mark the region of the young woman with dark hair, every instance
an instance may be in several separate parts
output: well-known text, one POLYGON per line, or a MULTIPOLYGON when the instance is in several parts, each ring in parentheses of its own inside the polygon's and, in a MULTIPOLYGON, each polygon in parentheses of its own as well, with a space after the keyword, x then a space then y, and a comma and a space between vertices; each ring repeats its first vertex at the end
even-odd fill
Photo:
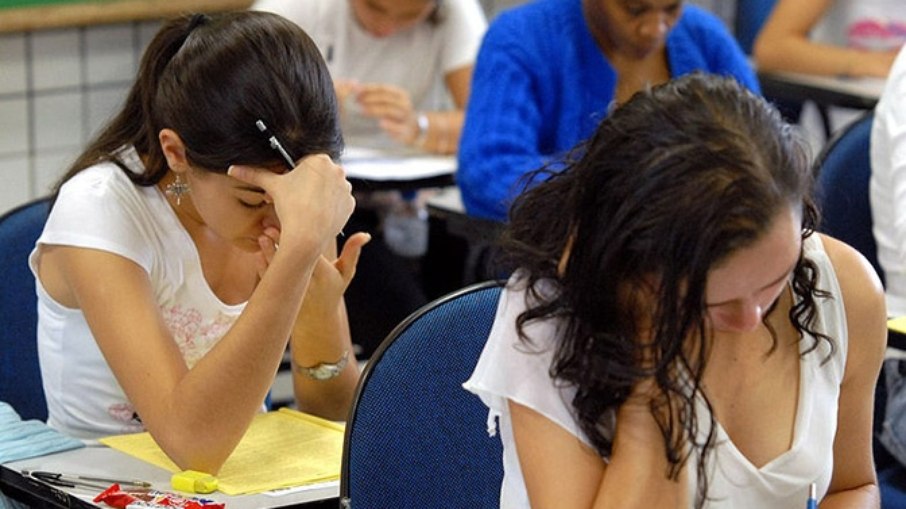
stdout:
POLYGON ((810 199, 811 177, 806 157, 790 129, 767 103, 730 79, 693 74, 638 93, 611 114, 565 168, 516 199, 505 236, 505 250, 515 270, 503 294, 492 334, 467 388, 481 396, 499 422, 506 471, 500 507, 643 508, 727 508, 804 507, 813 482, 826 507, 878 507, 871 449, 872 398, 886 339, 886 320, 880 284, 867 262, 854 249, 813 231, 817 215, 810 199))
POLYGON ((59 183, 49 218, 30 261, 37 278, 39 301, 39 350, 51 426, 83 439, 146 429, 179 467, 216 473, 260 410, 289 341, 292 353, 294 388, 299 408, 328 418, 344 419, 359 373, 351 351, 343 294, 368 235, 351 235, 338 258, 335 239, 354 208, 350 185, 334 160, 342 149, 335 96, 329 73, 314 43, 294 24, 273 14, 244 12, 188 16, 166 22, 145 51, 136 81, 121 111, 89 146, 59 183), (269 142, 273 135, 291 158, 284 158, 269 142))

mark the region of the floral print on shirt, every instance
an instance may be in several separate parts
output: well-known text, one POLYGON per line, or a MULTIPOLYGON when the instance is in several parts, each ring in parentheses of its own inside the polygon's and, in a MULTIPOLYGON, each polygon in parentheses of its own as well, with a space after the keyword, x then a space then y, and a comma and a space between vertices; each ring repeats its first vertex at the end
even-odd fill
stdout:
POLYGON ((188 368, 190 369, 223 337, 235 321, 236 318, 219 313, 214 320, 207 319, 195 308, 186 308, 180 305, 166 307, 162 307, 163 318, 170 330, 186 362, 188 368))
MULTIPOLYGON (((226 333, 237 317, 219 313, 215 319, 205 319, 201 312, 193 308, 186 308, 181 305, 161 306, 163 318, 180 350, 188 368, 191 369, 226 333)), ((109 406, 108 413, 115 420, 124 424, 123 432, 138 432, 143 431, 144 427, 139 416, 130 402, 126 401, 109 406)))

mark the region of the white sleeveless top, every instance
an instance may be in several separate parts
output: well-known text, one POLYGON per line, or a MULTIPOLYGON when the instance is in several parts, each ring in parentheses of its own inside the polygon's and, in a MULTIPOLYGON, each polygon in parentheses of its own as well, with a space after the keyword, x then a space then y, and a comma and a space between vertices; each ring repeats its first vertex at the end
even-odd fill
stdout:
MULTIPOLYGON (((84 170, 63 185, 37 245, 61 245, 102 250, 127 258, 140 266, 148 273, 162 317, 172 333, 189 369, 226 334, 246 304, 230 305, 221 302, 205 280, 196 246, 157 186, 139 187, 132 183, 122 169, 111 163, 102 163, 84 170)), ((51 427, 78 438, 91 439, 109 435, 144 431, 142 423, 102 354, 80 309, 63 307, 47 293, 35 271, 37 246, 28 260, 36 278, 38 301, 38 350, 51 427)), ((132 148, 121 152, 121 158, 134 172, 143 172, 143 165, 132 148)))
MULTIPOLYGON (((816 482, 820 499, 827 492, 833 469, 833 444, 835 436, 840 385, 843 379, 847 347, 847 329, 840 289, 834 270, 818 235, 813 235, 804 242, 804 254, 817 265, 819 274, 818 286, 832 294, 835 298, 818 300, 816 330, 835 340, 836 350, 827 363, 821 364, 831 349, 826 341, 820 341, 819 348, 801 357, 799 397, 792 448, 760 468, 756 468, 738 450, 718 423, 717 444, 711 455, 708 509, 755 509, 789 507, 805 507, 810 483, 816 482)), ((532 341, 531 345, 520 341, 515 325, 516 318, 525 310, 527 293, 516 274, 502 293, 495 321, 487 343, 471 377, 463 387, 478 395, 489 408, 488 431, 492 434, 499 430, 503 446, 504 479, 501 489, 501 509, 530 508, 514 441, 507 400, 512 400, 543 415, 589 446, 590 441, 575 419, 571 402, 576 390, 554 380, 548 375, 559 330, 556 321, 532 322, 523 329, 532 341)), ((696 468, 689 469, 690 496, 694 497, 696 490, 696 468)), ((696 407, 701 422, 710 422, 703 402, 696 407)), ((813 343, 807 336, 801 343, 803 351, 813 343)), ((699 459, 693 455, 689 464, 694 466, 699 459)), ((549 283, 542 291, 551 290, 549 283)))

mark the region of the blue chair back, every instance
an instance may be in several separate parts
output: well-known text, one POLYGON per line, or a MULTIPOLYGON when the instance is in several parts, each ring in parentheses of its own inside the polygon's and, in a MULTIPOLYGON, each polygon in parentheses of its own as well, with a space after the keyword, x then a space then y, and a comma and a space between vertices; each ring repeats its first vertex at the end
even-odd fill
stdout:
POLYGON ((372 357, 359 383, 355 400, 346 425, 340 491, 342 506, 349 508, 379 508, 426 507, 452 509, 498 508, 503 474, 501 441, 487 434, 488 411, 478 397, 464 390, 461 385, 471 374, 488 336, 494 319, 501 288, 495 281, 470 286, 430 303, 410 316, 387 337, 372 357))
MULTIPOLYGON (((869 145, 874 112, 868 112, 850 125, 829 142, 816 161, 818 185, 818 200, 822 215, 820 230, 852 246, 867 258, 883 281, 884 274, 877 259, 877 247, 873 236, 869 192, 871 171, 869 145)), ((883 507, 906 507, 906 470, 885 449, 876 438, 872 441, 883 507)), ((883 370, 876 386, 874 408, 874 429, 875 437, 880 433, 888 397, 883 370)), ((890 345, 902 344, 902 338, 891 332, 888 341, 890 345)), ((885 363, 884 370, 891 368, 885 363)))
POLYGON ((773 9, 776 0, 737 0, 734 27, 734 33, 737 40, 746 55, 751 55, 754 42, 763 25, 773 9))
POLYGON ((28 266, 28 256, 42 230, 48 213, 49 198, 42 198, 9 211, 0 218, 0 310, 0 401, 7 401, 23 419, 47 420, 47 411, 37 354, 37 301, 34 278, 28 266))
POLYGON ((865 256, 875 269, 883 281, 884 275, 877 258, 877 248, 873 235, 869 191, 871 169, 869 148, 871 129, 874 116, 872 112, 868 112, 843 130, 826 145, 816 160, 817 198, 822 217, 819 230, 848 244, 865 256))

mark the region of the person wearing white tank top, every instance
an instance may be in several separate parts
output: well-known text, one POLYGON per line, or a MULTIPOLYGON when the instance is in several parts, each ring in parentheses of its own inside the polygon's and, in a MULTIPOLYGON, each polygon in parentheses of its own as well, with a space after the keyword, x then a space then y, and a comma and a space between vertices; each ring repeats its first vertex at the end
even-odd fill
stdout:
POLYGON ((693 74, 642 92, 615 110, 563 165, 567 168, 516 199, 504 234, 503 257, 514 271, 503 292, 489 339, 465 388, 478 395, 489 408, 488 429, 502 439, 504 472, 501 508, 680 508, 737 509, 805 507, 813 484, 823 507, 879 507, 871 446, 873 392, 887 338, 882 286, 866 261, 853 248, 814 232, 818 216, 810 197, 812 179, 802 145, 774 108, 730 79, 693 74))

